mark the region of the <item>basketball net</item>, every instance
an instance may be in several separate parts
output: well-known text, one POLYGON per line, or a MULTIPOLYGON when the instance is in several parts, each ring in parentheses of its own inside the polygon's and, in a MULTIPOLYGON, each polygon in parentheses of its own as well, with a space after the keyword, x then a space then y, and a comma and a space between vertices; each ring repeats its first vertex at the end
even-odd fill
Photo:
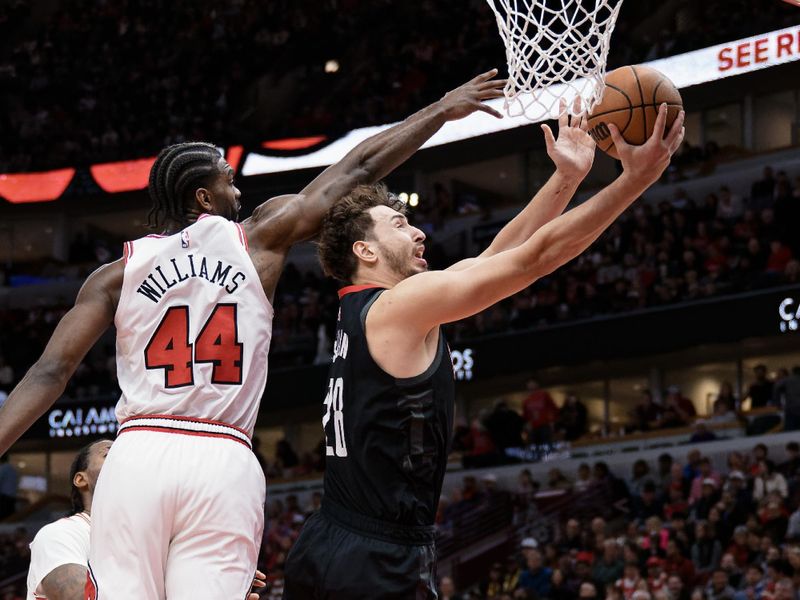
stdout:
POLYGON ((581 96, 582 111, 589 111, 602 99, 610 38, 623 0, 487 0, 496 17, 500 34, 506 48, 509 76, 504 92, 506 113, 512 117, 524 116, 533 122, 556 117, 559 112, 559 101, 564 98, 571 113, 575 98, 581 96))

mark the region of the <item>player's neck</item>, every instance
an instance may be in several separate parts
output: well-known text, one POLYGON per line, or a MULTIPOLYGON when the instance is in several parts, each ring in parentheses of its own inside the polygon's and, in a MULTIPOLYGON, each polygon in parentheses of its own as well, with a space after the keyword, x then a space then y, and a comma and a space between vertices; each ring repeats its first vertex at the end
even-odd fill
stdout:
POLYGON ((352 282, 352 286, 363 286, 368 285, 388 289, 392 288, 399 283, 402 279, 394 274, 381 272, 380 270, 375 269, 368 272, 363 272, 359 271, 354 278, 352 282))

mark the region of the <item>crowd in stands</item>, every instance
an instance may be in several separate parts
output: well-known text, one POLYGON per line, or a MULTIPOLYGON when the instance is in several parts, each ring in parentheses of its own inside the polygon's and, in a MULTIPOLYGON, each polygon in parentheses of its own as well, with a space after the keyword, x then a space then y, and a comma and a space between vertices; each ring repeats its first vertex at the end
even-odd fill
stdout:
MULTIPOLYGON (((61 0, 56 3, 16 0, 0 7, 0 172, 37 170, 154 155, 163 145, 189 139, 206 139, 222 145, 240 143, 253 145, 277 137, 327 134, 334 136, 356 127, 396 121, 479 72, 506 63, 494 16, 485 0, 407 3, 396 0, 329 0, 313 2, 234 0, 222 6, 207 0, 97 2, 89 0, 61 0), (324 69, 327 62, 336 61, 336 68, 324 69)), ((655 35, 638 25, 664 4, 651 0, 624 4, 609 58, 610 67, 639 62, 793 24, 791 8, 776 2, 756 5, 746 0, 684 3, 678 11, 661 19, 655 35)))
MULTIPOLYGON (((447 542, 477 522, 482 525, 472 543, 491 534, 508 531, 518 550, 482 571, 471 570, 465 582, 446 577, 439 580, 439 596, 445 600, 566 600, 575 598, 617 600, 800 600, 800 444, 789 442, 782 461, 775 461, 764 444, 758 443, 750 453, 735 450, 728 455, 724 467, 703 454, 700 447, 690 447, 683 460, 677 450, 663 453, 652 463, 642 458, 631 462, 629 476, 614 474, 604 462, 580 464, 571 476, 556 462, 540 482, 526 468, 520 471, 515 485, 502 485, 491 471, 465 474, 462 485, 443 495, 436 519, 441 560, 447 560, 452 547, 447 542)), ((268 502, 259 568, 268 573, 269 588, 262 597, 280 599, 284 562, 306 519, 321 506, 322 494, 315 491, 302 504, 294 494, 268 502)), ((30 535, 22 528, 0 537, 0 573, 7 576, 25 569, 30 535)), ((22 583, 15 584, 3 599, 17 600, 22 583)))
MULTIPOLYGON (((454 450, 460 454, 464 468, 473 468, 550 458, 569 442, 596 437, 609 438, 617 432, 595 427, 593 431, 589 427, 587 407, 575 393, 568 391, 560 408, 549 392, 541 388, 535 379, 527 381, 528 394, 519 411, 513 409, 503 400, 498 400, 491 409, 483 409, 468 422, 462 418, 457 424, 454 439, 454 450)), ((722 382, 708 415, 699 415, 695 403, 684 395, 679 386, 671 385, 658 396, 648 389, 643 390, 641 402, 631 408, 621 433, 662 431, 672 429, 684 430, 692 426, 689 443, 701 443, 718 439, 712 427, 716 424, 739 422, 748 434, 756 435, 780 426, 782 418, 784 431, 800 430, 800 366, 777 369, 775 377, 770 379, 766 365, 758 364, 753 368, 753 377, 739 398, 730 382, 722 382), (776 410, 748 420, 743 416, 751 411, 770 407, 776 410)))
POLYGON ((800 489, 800 446, 794 441, 786 446, 787 460, 777 465, 769 458, 767 448, 759 443, 749 455, 734 451, 727 458, 727 468, 720 471, 697 449, 690 450, 684 463, 668 452, 660 456, 655 466, 642 459, 633 463, 631 474, 624 483, 600 463, 580 466, 574 482, 560 474, 541 487, 524 470, 519 478, 518 510, 524 513, 520 551, 507 562, 495 564, 477 589, 464 594, 450 592, 443 595, 446 600, 476 600, 602 598, 609 600, 797 600, 800 587, 800 513, 797 494, 800 489), (540 491, 562 489, 569 502, 552 529, 539 527, 534 537, 525 526, 548 521, 540 512, 528 520, 528 499, 540 491))
MULTIPOLYGON (((761 443, 751 453, 731 452, 725 469, 720 470, 696 448, 689 451, 684 462, 675 454, 663 453, 653 465, 644 460, 634 461, 629 478, 616 477, 604 463, 581 464, 572 480, 555 467, 544 482, 535 481, 528 470, 521 470, 516 486, 498 486, 497 478, 489 472, 465 476, 462 485, 443 497, 437 519, 440 543, 468 515, 495 506, 509 506, 519 551, 487 567, 479 581, 455 584, 450 576, 439 579, 439 595, 444 600, 571 600, 575 598, 617 600, 798 600, 800 588, 800 447, 795 441, 786 446, 786 460, 776 464, 761 443), (561 498, 553 505, 554 492, 561 498)), ((305 507, 293 496, 270 504, 260 566, 269 573, 271 587, 265 598, 280 598, 283 563, 306 518, 320 506, 321 494, 315 493, 305 507)))

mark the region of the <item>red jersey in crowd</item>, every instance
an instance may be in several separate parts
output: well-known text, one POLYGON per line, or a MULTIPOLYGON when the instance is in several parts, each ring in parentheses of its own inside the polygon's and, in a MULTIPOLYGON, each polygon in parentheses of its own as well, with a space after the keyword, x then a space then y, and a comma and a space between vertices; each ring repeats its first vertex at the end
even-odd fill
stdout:
POLYGON ((523 404, 523 417, 535 428, 553 424, 558 416, 558 408, 547 391, 538 389, 532 392, 526 399, 523 404))

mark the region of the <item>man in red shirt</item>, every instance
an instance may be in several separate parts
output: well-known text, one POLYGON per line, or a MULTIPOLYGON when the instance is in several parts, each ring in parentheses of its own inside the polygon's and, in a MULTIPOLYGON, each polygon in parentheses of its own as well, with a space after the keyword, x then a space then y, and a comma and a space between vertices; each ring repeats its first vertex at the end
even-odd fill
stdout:
POLYGON ((529 440, 534 445, 551 445, 553 436, 553 426, 558 415, 558 408, 548 392, 540 388, 538 382, 532 378, 527 381, 528 396, 523 403, 523 418, 528 422, 529 440))

